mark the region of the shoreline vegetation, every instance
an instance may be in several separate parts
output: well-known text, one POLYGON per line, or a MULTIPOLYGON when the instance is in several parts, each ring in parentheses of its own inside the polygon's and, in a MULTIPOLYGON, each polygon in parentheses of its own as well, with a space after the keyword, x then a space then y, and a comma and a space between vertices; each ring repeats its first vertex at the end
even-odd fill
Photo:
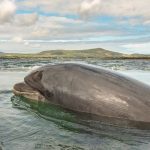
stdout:
POLYGON ((78 50, 53 50, 43 51, 39 53, 31 54, 12 53, 0 53, 0 59, 60 59, 64 60, 73 59, 108 59, 112 60, 115 59, 146 59, 150 60, 150 55, 140 54, 125 54, 111 51, 100 48, 94 48, 96 49, 78 50))

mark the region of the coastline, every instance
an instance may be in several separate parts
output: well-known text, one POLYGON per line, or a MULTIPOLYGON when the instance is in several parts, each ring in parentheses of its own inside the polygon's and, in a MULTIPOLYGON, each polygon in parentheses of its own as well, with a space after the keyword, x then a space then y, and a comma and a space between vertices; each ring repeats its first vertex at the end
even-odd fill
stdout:
POLYGON ((129 60, 136 59, 134 60, 143 59, 150 60, 150 55, 140 54, 128 54, 120 53, 108 50, 107 50, 100 48, 96 48, 96 49, 78 50, 57 50, 41 51, 43 52, 32 54, 34 53, 29 54, 19 53, 4 53, 0 54, 0 59, 36 59, 45 60, 50 59, 55 60, 59 59, 60 60, 88 60, 92 59, 97 60, 125 60, 125 59, 129 60))

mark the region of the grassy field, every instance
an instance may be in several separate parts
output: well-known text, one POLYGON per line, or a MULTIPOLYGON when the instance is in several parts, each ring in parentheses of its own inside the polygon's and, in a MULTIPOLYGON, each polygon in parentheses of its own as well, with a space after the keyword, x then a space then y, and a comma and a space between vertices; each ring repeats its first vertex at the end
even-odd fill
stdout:
POLYGON ((78 50, 55 50, 43 51, 39 53, 33 54, 28 54, 10 53, 0 53, 0 58, 7 59, 16 59, 29 58, 46 59, 150 59, 150 55, 136 54, 125 54, 111 51, 100 48, 95 48, 97 49, 78 50))

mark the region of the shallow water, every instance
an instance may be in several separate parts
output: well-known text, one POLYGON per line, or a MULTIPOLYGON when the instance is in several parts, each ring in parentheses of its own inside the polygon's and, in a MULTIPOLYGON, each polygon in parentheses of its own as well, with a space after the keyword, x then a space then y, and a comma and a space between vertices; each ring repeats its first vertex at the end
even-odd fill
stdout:
MULTIPOLYGON (((24 76, 37 66, 41 66, 45 64, 51 63, 52 64, 57 63, 61 63, 61 61, 38 61, 32 60, 28 61, 24 59, 25 60, 0 60, 0 126, 0 149, 7 150, 31 150, 35 149, 40 150, 50 150, 48 149, 57 150, 83 150, 81 149, 90 150, 121 150, 128 150, 132 149, 139 150, 150 150, 150 131, 146 130, 130 129, 112 126, 103 124, 104 123, 99 124, 99 129, 94 129, 87 126, 76 123, 69 120, 65 121, 66 114, 57 109, 51 113, 59 112, 58 115, 62 114, 60 118, 56 116, 50 116, 48 119, 42 116, 37 112, 32 109, 29 105, 23 105, 17 106, 12 104, 11 99, 13 95, 11 91, 13 84, 14 84, 23 80, 24 76)), ((150 84, 150 61, 142 60, 116 60, 112 61, 108 60, 98 61, 78 61, 78 63, 86 63, 111 69, 119 72, 128 76, 130 76, 147 84, 150 84)))

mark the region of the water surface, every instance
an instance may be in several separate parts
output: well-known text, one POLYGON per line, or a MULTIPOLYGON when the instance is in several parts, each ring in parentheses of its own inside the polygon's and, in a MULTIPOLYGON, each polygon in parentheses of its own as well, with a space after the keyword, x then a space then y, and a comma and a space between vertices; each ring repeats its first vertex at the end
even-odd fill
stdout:
MULTIPOLYGON (((150 131, 148 130, 129 129, 102 124, 99 124, 99 130, 95 129, 76 123, 65 121, 65 118, 60 118, 53 116, 48 119, 44 118, 41 116, 27 105, 22 105, 19 107, 12 105, 11 98, 13 95, 11 91, 13 84, 22 81, 25 75, 35 68, 46 64, 50 64, 61 63, 61 61, 43 60, 45 61, 29 60, 24 59, 22 60, 4 60, 0 60, 0 145, 0 149, 7 150, 35 150, 33 149, 42 150, 50 150, 48 149, 57 150, 122 150, 150 150, 150 131)), ((107 60, 95 61, 89 60, 91 61, 78 61, 78 63, 84 63, 96 65, 98 67, 102 67, 117 71, 121 73, 146 83, 146 84, 150 84, 150 61, 142 60, 112 60, 114 61, 107 60)), ((60 109, 58 112, 63 114, 60 109)))

